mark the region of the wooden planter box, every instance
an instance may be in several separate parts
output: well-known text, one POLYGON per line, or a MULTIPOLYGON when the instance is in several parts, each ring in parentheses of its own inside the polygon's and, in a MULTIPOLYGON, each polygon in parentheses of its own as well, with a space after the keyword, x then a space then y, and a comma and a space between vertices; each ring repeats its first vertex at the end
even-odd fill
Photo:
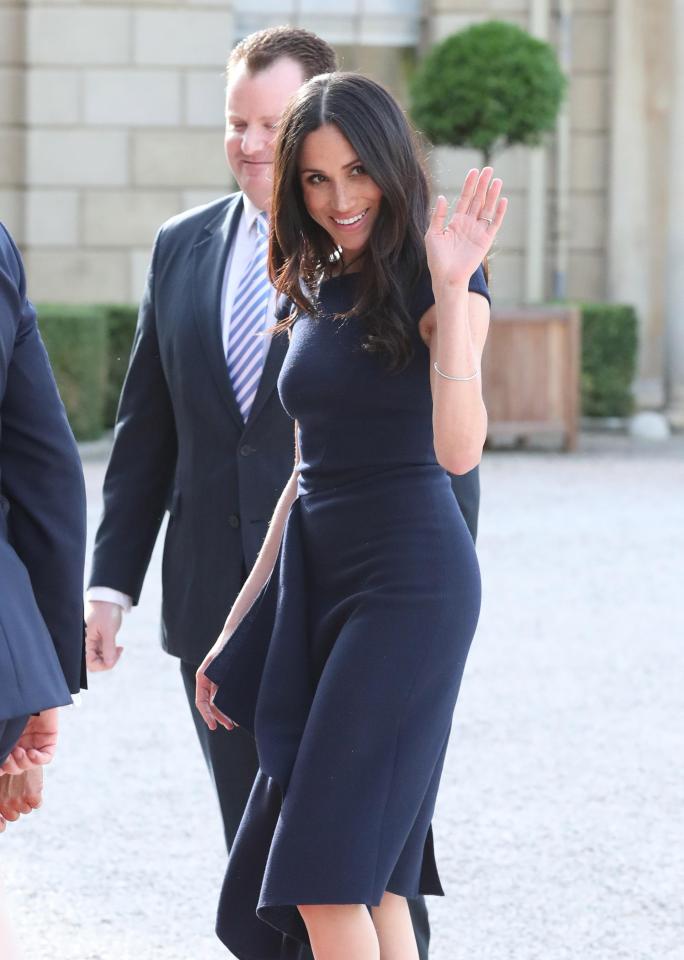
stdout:
POLYGON ((580 406, 580 351, 581 319, 580 310, 575 307, 554 306, 494 310, 483 360, 483 394, 489 417, 488 439, 495 444, 498 439, 526 441, 542 435, 561 436, 563 450, 572 450, 576 448, 580 406))

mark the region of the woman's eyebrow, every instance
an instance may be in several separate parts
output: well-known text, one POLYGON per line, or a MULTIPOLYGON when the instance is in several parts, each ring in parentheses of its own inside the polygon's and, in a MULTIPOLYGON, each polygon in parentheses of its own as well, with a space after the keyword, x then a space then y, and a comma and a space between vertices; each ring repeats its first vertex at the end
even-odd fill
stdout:
MULTIPOLYGON (((314 168, 303 168, 299 171, 302 173, 319 173, 321 174, 325 172, 314 168)), ((344 164, 342 169, 346 169, 352 166, 357 165, 361 162, 357 158, 345 164, 344 164)))

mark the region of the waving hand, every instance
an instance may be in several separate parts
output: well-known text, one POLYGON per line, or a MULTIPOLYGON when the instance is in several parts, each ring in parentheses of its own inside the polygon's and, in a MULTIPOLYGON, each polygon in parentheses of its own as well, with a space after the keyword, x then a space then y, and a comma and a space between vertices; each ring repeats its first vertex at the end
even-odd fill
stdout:
POLYGON ((493 169, 487 166, 481 170, 473 169, 468 172, 453 214, 448 221, 448 202, 444 196, 438 197, 425 238, 427 256, 434 289, 446 285, 466 285, 489 251, 503 222, 508 202, 507 198, 501 197, 502 179, 493 178, 493 169))

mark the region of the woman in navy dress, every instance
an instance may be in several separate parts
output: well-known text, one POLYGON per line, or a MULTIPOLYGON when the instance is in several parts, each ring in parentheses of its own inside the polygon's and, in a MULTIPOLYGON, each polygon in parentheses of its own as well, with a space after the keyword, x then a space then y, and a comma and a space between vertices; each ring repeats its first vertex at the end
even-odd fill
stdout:
POLYGON ((443 893, 434 858, 431 822, 461 676, 479 615, 480 583, 476 555, 445 471, 462 475, 479 462, 486 434, 486 413, 481 395, 480 363, 489 321, 489 297, 482 265, 505 216, 506 202, 490 167, 469 172, 451 218, 445 197, 439 197, 430 218, 426 181, 410 129, 400 108, 382 87, 356 74, 329 74, 305 83, 281 122, 274 167, 270 269, 282 299, 278 325, 291 341, 278 383, 282 402, 296 422, 295 470, 277 505, 263 549, 214 647, 198 671, 197 703, 209 727, 245 725, 256 737, 261 767, 230 856, 219 908, 217 933, 239 960, 297 957, 300 943, 310 943, 317 960, 416 960, 418 955, 406 898, 443 893))

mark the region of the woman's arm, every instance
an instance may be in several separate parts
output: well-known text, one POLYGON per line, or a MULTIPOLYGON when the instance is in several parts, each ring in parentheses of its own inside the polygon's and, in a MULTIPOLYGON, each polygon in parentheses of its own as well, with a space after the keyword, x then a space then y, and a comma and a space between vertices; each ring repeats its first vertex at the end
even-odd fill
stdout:
POLYGON ((468 377, 481 367, 481 359, 489 324, 490 308, 485 296, 465 290, 451 291, 427 311, 421 322, 421 333, 430 350, 430 376, 433 401, 433 428, 435 451, 438 462, 452 474, 460 475, 466 473, 479 463, 487 432, 487 414, 482 395, 480 373, 472 379, 453 381, 447 380, 436 372, 434 365, 453 376, 468 377), (448 319, 440 323, 440 316, 448 319))
POLYGON ((469 280, 486 256, 503 221, 507 205, 506 198, 500 198, 502 180, 492 179, 493 169, 487 167, 481 171, 471 170, 467 176, 453 216, 447 225, 447 200, 439 196, 426 237, 426 247, 436 304, 428 310, 421 322, 421 331, 430 349, 430 375, 433 400, 433 425, 435 452, 439 463, 452 474, 465 474, 479 463, 487 431, 487 415, 482 396, 480 366, 489 323, 489 305, 485 298, 468 290, 469 280))
POLYGON ((254 565, 228 615, 221 633, 196 672, 196 706, 210 729, 215 730, 218 722, 230 730, 235 725, 228 719, 212 704, 217 687, 205 674, 206 669, 224 647, 239 624, 254 602, 273 571, 282 540, 287 517, 291 507, 297 496, 297 466, 299 462, 298 429, 295 423, 295 469, 286 484, 277 503, 265 538, 254 565))

